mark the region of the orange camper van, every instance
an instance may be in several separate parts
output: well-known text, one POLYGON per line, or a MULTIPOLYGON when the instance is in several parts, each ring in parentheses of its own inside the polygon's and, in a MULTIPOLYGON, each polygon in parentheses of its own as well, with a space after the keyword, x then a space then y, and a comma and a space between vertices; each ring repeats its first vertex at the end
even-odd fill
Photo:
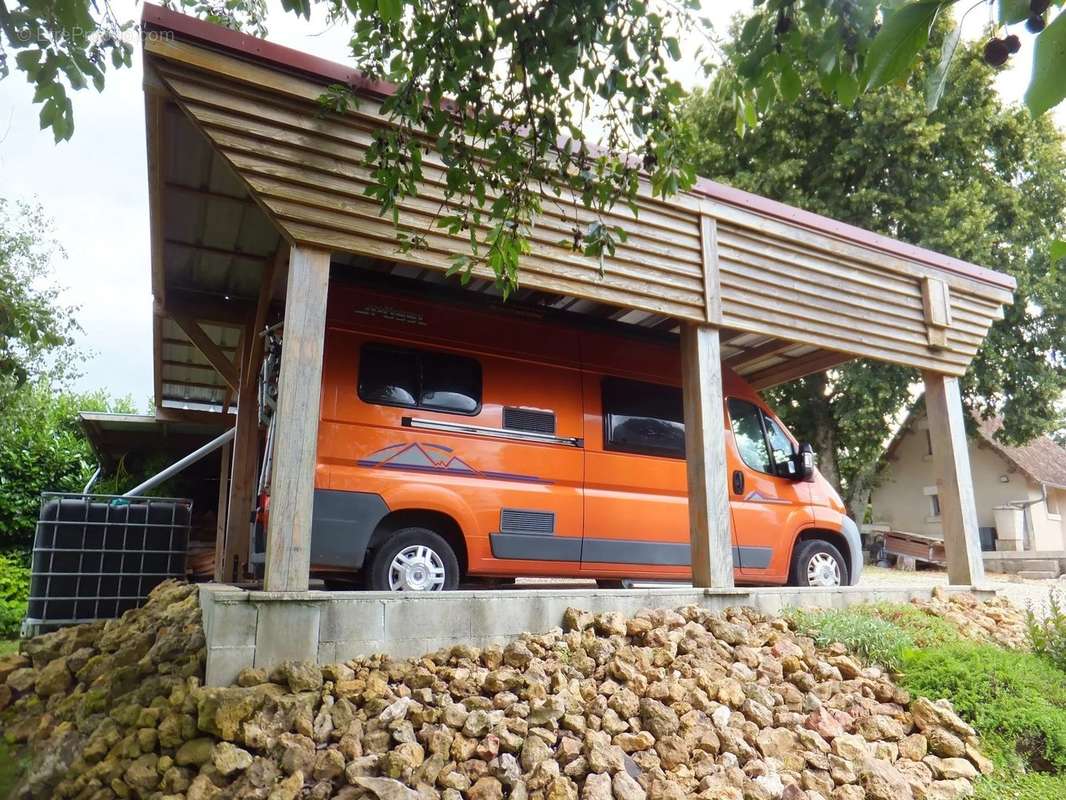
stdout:
MULTIPOLYGON (((479 305, 417 293, 343 284, 330 287, 311 541, 312 574, 377 590, 444 590, 470 579, 532 576, 595 579, 602 585, 620 585, 623 580, 685 581, 691 574, 679 348, 676 337, 660 336, 615 323, 575 322, 551 311, 479 305)), ((733 372, 723 370, 735 581, 748 584, 848 585, 857 582, 862 562, 859 532, 830 484, 813 468, 809 445, 801 447, 754 390, 733 372)))

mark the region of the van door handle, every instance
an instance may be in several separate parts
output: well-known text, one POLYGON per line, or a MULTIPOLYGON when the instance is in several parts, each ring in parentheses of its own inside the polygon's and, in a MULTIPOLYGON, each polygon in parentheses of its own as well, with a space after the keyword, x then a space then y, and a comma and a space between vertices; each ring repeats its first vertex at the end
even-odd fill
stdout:
POLYGON ((743 494, 745 484, 743 472, 739 470, 734 470, 732 477, 732 487, 734 494, 739 495, 743 494))

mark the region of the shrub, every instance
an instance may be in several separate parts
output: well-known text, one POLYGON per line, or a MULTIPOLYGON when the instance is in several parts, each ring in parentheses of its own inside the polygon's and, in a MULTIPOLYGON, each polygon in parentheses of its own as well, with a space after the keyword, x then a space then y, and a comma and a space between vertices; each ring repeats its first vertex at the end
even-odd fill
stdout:
POLYGON ((899 668, 904 651, 914 645, 914 641, 904 630, 881 618, 873 606, 856 605, 847 609, 808 611, 797 609, 790 610, 786 615, 795 630, 814 639, 817 646, 824 647, 837 642, 841 643, 865 661, 878 663, 894 670, 899 668))
POLYGON ((1027 624, 1029 641, 1034 652, 1043 657, 1061 670, 1066 671, 1066 608, 1060 595, 1056 590, 1051 590, 1049 594, 1047 616, 1042 620, 1037 617, 1031 606, 1027 610, 1027 624))
POLYGON ((1020 766, 1040 772, 1066 772, 1066 673, 1034 654, 1006 650, 992 645, 958 642, 947 646, 924 650, 905 650, 902 661, 902 684, 914 694, 935 698, 945 697, 951 700, 957 712, 970 721, 981 734, 988 750, 1002 763, 1016 769, 1020 766))
POLYGON ((13 638, 18 635, 22 620, 26 612, 30 572, 25 563, 25 555, 17 553, 6 554, 0 553, 0 639, 13 638))

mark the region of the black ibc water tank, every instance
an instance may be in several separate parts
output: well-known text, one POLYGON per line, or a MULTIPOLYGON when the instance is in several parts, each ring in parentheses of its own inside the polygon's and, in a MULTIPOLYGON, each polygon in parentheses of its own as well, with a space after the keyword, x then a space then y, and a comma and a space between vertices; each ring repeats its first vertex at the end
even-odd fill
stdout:
POLYGON ((142 603, 152 588, 167 578, 184 576, 192 506, 190 500, 47 494, 43 498, 33 551, 27 623, 38 628, 116 617, 142 603))

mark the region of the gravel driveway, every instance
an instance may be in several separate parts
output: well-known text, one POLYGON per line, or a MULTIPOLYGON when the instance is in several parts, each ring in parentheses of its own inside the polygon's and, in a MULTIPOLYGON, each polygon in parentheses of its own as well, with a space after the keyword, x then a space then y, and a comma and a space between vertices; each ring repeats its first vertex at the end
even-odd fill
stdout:
MULTIPOLYGON (((1038 613, 1042 611, 1051 590, 1056 588, 1066 602, 1066 579, 1062 578, 1055 580, 1025 580, 1008 575, 987 573, 985 583, 1024 609, 1031 603, 1038 613)), ((865 566, 859 586, 870 587, 886 587, 906 585, 915 586, 928 586, 947 585, 947 571, 927 569, 912 572, 871 566, 865 566)))

